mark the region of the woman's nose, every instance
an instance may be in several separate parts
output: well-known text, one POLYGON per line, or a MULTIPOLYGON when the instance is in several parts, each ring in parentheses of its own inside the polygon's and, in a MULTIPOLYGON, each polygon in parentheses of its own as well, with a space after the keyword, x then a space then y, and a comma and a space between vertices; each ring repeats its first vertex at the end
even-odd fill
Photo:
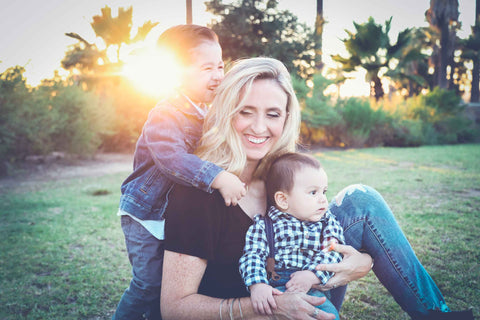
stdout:
POLYGON ((265 119, 261 116, 259 115, 257 115, 254 120, 252 126, 252 130, 257 134, 265 133, 266 129, 265 119))

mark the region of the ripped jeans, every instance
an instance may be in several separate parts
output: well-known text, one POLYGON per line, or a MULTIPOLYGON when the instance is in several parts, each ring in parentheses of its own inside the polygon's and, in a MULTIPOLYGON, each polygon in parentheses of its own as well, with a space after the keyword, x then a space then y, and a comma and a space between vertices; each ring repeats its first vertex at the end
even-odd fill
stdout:
MULTIPOLYGON (((347 244, 360 251, 368 253, 374 260, 373 270, 376 276, 393 297, 400 307, 412 317, 428 314, 430 310, 450 311, 440 291, 433 280, 421 264, 394 217, 392 212, 380 194, 372 188, 364 185, 351 185, 340 192, 331 202, 329 207, 344 229, 344 235, 347 244)), ((332 302, 339 311, 342 305, 347 285, 330 291, 332 302)))

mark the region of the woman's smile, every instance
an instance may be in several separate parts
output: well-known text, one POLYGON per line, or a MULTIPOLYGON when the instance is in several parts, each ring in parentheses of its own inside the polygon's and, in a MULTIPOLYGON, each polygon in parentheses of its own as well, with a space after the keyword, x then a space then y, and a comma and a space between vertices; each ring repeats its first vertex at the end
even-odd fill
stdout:
POLYGON ((262 79, 254 81, 250 91, 246 93, 239 111, 234 117, 233 124, 236 132, 242 137, 241 141, 245 152, 249 161, 259 161, 269 153, 282 134, 286 118, 286 108, 288 100, 287 95, 279 85, 274 81, 267 79, 262 79))

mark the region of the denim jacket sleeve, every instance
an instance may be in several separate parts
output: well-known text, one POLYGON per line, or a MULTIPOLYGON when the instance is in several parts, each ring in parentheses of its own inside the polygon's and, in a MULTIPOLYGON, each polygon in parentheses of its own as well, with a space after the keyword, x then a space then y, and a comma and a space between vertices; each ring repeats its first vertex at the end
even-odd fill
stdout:
POLYGON ((172 106, 157 106, 150 113, 142 133, 144 142, 150 154, 152 159, 159 170, 173 181, 180 184, 193 186, 207 192, 212 192, 211 184, 216 177, 223 169, 216 165, 210 162, 201 160, 199 157, 193 154, 201 135, 203 120, 198 114, 193 113, 183 112, 177 108, 172 106))

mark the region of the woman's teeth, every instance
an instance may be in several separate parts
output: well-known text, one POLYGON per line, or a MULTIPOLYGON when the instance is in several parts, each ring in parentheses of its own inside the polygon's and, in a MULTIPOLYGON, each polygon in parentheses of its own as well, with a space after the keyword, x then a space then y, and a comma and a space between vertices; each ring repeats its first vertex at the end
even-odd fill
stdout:
POLYGON ((267 140, 266 136, 265 138, 257 138, 249 136, 248 139, 251 142, 256 144, 260 144, 266 141, 267 140))

